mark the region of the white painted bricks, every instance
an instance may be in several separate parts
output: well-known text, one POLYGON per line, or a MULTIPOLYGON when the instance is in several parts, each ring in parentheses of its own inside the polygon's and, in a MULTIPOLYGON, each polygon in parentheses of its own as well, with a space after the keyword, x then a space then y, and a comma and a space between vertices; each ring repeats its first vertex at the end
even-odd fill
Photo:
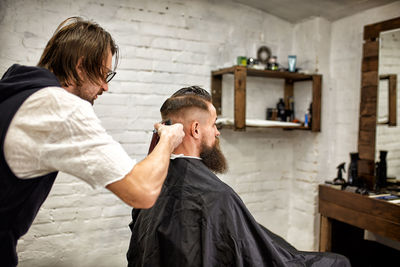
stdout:
MULTIPOLYGON (((287 64, 287 55, 297 53, 300 66, 323 73, 322 132, 316 134, 304 131, 283 131, 279 129, 249 130, 245 132, 221 131, 221 146, 228 159, 230 171, 219 177, 237 191, 257 220, 272 231, 286 238, 298 249, 315 250, 318 244, 317 184, 329 178, 334 178, 336 165, 342 161, 348 161, 348 153, 356 148, 361 48, 361 27, 367 23, 365 14, 374 14, 375 21, 397 16, 393 10, 399 10, 399 4, 370 11, 333 23, 318 18, 295 25, 255 9, 229 1, 216 2, 202 1, 130 1, 126 0, 106 1, 21 0, 0 2, 0 72, 3 73, 13 63, 35 65, 48 39, 62 20, 77 14, 96 21, 111 33, 122 51, 116 77, 110 84, 110 90, 96 101, 95 110, 107 131, 138 161, 146 156, 153 124, 160 119, 158 111, 163 101, 179 88, 190 85, 199 85, 209 90, 211 70, 233 64, 237 56, 256 56, 256 49, 263 44, 269 45, 281 64, 287 64)), ((129 243, 130 208, 105 189, 94 190, 79 179, 60 173, 49 197, 41 209, 32 227, 19 243, 20 266, 126 266, 125 254, 129 243)), ((282 82, 256 78, 248 78, 247 114, 253 118, 264 118, 266 107, 273 107, 283 94, 282 82)), ((223 90, 223 112, 232 115, 233 105, 233 79, 224 77, 223 90)), ((301 84, 295 94, 300 115, 305 112, 310 99, 301 98, 311 87, 301 84)))

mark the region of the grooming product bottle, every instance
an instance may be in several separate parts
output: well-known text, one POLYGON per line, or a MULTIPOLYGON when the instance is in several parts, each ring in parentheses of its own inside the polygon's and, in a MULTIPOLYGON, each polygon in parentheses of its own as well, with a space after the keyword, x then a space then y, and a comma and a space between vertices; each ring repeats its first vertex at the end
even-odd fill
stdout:
POLYGON ((386 157, 388 152, 383 150, 381 150, 380 153, 380 160, 377 164, 376 162, 376 173, 375 171, 376 179, 376 190, 380 190, 381 188, 386 187, 387 183, 387 168, 386 157))
POLYGON ((273 108, 267 108, 266 117, 267 120, 276 120, 277 118, 277 109, 273 108))
POLYGON ((288 71, 291 72, 295 72, 296 70, 296 56, 294 55, 289 55, 288 58, 288 71))
POLYGON ((240 66, 247 66, 247 57, 242 56, 238 56, 237 59, 237 65, 240 66))
POLYGON ((268 62, 268 65, 267 66, 269 70, 278 70, 279 65, 277 61, 277 57, 276 56, 272 56, 272 58, 271 56, 268 62))
POLYGON ((337 172, 337 177, 333 180, 333 184, 338 185, 343 185, 345 184, 345 180, 343 178, 342 171, 345 172, 345 164, 344 162, 340 164, 337 167, 338 171, 337 172))
POLYGON ((278 117, 280 121, 286 121, 286 115, 285 104, 282 97, 281 99, 280 97, 278 104, 277 102, 278 117))
POLYGON ((360 186, 358 182, 358 166, 359 154, 357 153, 350 153, 351 163, 350 161, 348 172, 348 178, 347 182, 352 186, 360 186))

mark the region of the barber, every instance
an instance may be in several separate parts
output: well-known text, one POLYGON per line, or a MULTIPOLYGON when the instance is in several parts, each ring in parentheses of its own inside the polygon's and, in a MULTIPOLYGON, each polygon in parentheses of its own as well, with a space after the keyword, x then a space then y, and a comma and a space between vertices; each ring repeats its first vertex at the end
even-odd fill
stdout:
POLYGON ((92 105, 99 95, 108 90, 108 83, 116 73, 112 68, 112 60, 115 56, 115 67, 118 60, 118 48, 110 34, 97 24, 74 16, 62 22, 46 46, 37 67, 31 67, 14 64, 6 72, 0 81, 0 253, 1 266, 16 266, 18 262, 16 248, 18 239, 28 231, 40 207, 47 197, 59 170, 80 178, 95 188, 106 187, 130 206, 138 208, 150 208, 155 202, 160 192, 168 170, 170 154, 181 142, 184 135, 182 124, 168 126, 154 124, 160 136, 160 141, 151 154, 139 163, 131 159, 121 146, 107 134, 94 112, 92 105))

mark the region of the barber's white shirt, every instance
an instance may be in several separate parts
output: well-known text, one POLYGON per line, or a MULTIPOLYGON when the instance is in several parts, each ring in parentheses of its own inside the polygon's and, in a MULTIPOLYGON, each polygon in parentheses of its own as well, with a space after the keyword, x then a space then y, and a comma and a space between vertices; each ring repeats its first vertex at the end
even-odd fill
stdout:
POLYGON ((48 87, 34 93, 23 103, 13 118, 6 135, 4 146, 4 152, 5 158, 10 168, 16 176, 22 179, 27 179, 36 177, 56 171, 61 171, 82 179, 93 187, 103 187, 122 178, 130 172, 136 162, 130 158, 121 146, 108 135, 95 114, 93 108, 90 103, 78 97, 59 87, 48 87))

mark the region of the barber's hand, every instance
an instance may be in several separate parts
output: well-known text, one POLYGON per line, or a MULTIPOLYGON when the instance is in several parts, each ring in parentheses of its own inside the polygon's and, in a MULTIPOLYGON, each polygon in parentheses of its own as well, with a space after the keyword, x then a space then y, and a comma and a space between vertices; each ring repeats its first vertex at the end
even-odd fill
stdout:
POLYGON ((172 151, 178 146, 180 145, 182 141, 185 134, 183 130, 183 126, 181 123, 177 123, 172 125, 165 125, 158 123, 157 122, 154 126, 158 133, 160 137, 160 139, 166 138, 170 141, 169 142, 172 147, 172 151))

